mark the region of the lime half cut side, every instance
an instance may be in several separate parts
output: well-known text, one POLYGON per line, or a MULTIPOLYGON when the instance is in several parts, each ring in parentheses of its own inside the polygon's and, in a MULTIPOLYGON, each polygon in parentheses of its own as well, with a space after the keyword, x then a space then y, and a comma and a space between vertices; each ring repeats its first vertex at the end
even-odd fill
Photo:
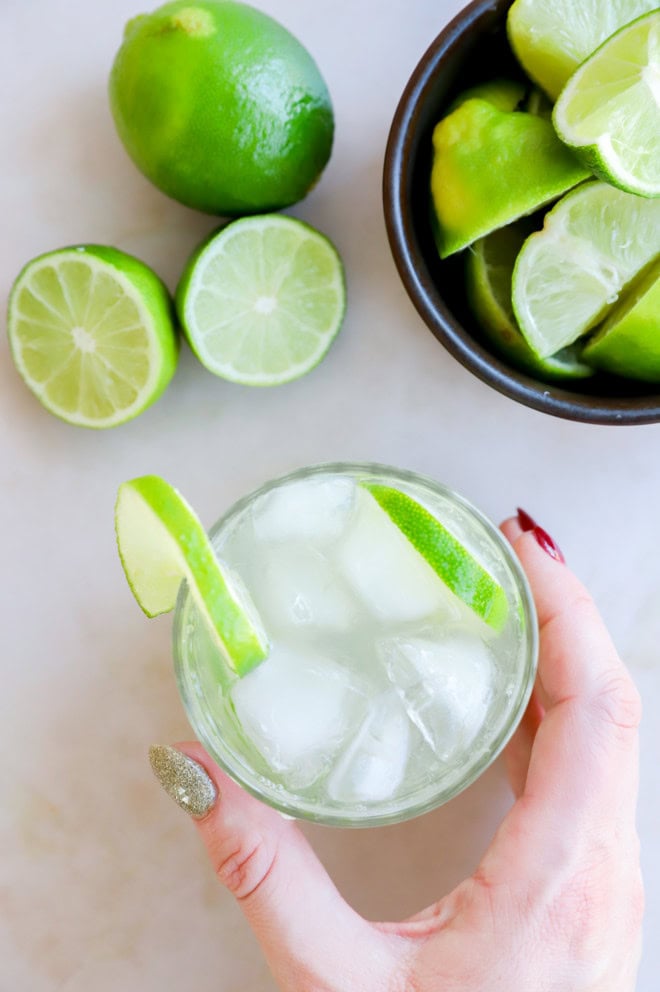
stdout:
POLYGON ((97 245, 85 245, 54 250, 30 261, 15 280, 8 304, 8 333, 13 358, 20 376, 46 409, 71 424, 92 428, 106 428, 121 424, 138 415, 161 395, 175 372, 178 354, 178 341, 173 321, 173 306, 166 288, 156 274, 141 261, 116 249, 97 245))
POLYGON ((507 32, 514 52, 527 74, 545 90, 552 99, 556 99, 571 75, 598 47, 622 27, 644 14, 658 8, 657 0, 515 0, 508 13, 507 32))
POLYGON ((632 280, 660 255, 660 199, 649 199, 626 193, 603 182, 594 181, 583 185, 565 196, 545 217, 543 229, 527 239, 516 261, 512 286, 513 307, 521 330, 533 351, 542 358, 554 354, 600 323, 632 280))
POLYGON ((207 535, 197 516, 179 492, 159 476, 147 475, 124 483, 119 487, 115 510, 115 526, 119 554, 129 586, 142 610, 150 617, 171 611, 174 607, 182 580, 186 580, 193 599, 231 667, 241 676, 261 662, 268 654, 268 641, 257 612, 240 580, 217 559, 207 535))
POLYGON ((647 197, 660 197, 660 8, 623 28, 601 46, 572 76, 555 106, 553 120, 559 136, 575 150, 596 175, 622 189, 647 197))
POLYGON ((346 293, 342 262, 332 243, 323 235, 298 219, 272 214, 236 220, 217 233, 191 257, 176 293, 178 314, 191 348, 205 367, 214 374, 237 383, 258 386, 279 385, 304 375, 322 360, 339 331, 345 313, 346 293))
POLYGON ((572 345, 546 358, 539 358, 532 350, 518 328, 512 305, 512 275, 516 259, 529 232, 529 224, 520 222, 500 229, 477 241, 466 254, 466 289, 469 302, 484 334, 497 353, 517 368, 537 378, 550 382, 588 378, 594 375, 594 368, 582 361, 578 345, 572 345))
POLYGON ((463 545, 427 510, 410 496, 392 487, 373 483, 362 483, 363 488, 367 490, 395 525, 449 589, 491 627, 499 632, 504 625, 508 612, 508 603, 504 590, 463 545))

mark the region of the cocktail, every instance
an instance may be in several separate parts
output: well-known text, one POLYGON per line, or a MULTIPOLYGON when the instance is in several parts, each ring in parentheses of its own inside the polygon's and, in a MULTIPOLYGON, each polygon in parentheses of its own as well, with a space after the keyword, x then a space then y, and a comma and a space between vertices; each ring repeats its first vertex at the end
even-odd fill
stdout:
POLYGON ((327 465, 303 470, 270 483, 235 504, 210 532, 213 548, 261 624, 269 646, 265 659, 239 675, 215 638, 184 583, 178 595, 174 630, 175 666, 181 694, 193 728, 214 758, 249 791, 284 813, 329 824, 357 826, 395 822, 419 814, 451 798, 476 779, 504 747, 524 711, 534 680, 537 650, 536 616, 526 580, 510 547, 497 530, 465 500, 431 480, 406 472, 374 465, 327 465))

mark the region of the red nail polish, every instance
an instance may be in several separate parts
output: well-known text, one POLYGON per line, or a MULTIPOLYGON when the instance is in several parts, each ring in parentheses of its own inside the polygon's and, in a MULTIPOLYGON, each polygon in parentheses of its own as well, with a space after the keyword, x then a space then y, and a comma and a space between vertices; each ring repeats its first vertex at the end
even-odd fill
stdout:
POLYGON ((537 525, 535 525, 532 530, 533 535, 541 548, 551 557, 558 562, 565 563, 565 558, 560 548, 545 530, 537 525))
POLYGON ((524 532, 530 531, 537 527, 536 521, 523 509, 519 507, 517 510, 517 517, 519 525, 524 532))

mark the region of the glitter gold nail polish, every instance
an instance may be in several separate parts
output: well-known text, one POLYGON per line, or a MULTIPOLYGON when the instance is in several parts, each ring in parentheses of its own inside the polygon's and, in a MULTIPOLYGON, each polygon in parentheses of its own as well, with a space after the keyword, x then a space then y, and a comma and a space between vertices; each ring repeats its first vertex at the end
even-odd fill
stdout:
POLYGON ((218 797, 218 790, 209 776, 200 764, 171 746, 152 746, 149 751, 150 764, 156 777, 169 796, 183 809, 196 819, 206 815, 214 805, 218 797))

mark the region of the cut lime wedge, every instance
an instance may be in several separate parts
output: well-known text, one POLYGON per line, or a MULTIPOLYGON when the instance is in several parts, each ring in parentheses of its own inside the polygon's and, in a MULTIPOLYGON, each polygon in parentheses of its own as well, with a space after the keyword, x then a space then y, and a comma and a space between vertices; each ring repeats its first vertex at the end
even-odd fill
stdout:
POLYGON ((272 214, 239 219, 218 232, 191 257, 176 293, 178 314, 191 348, 208 371, 237 383, 258 386, 274 386, 303 376, 321 361, 338 332, 344 316, 346 301, 343 267, 336 249, 325 236, 294 218, 272 214))
POLYGON ((464 248, 486 234, 544 206, 589 176, 589 172, 558 138, 550 121, 519 111, 503 112, 485 100, 472 97, 436 125, 433 135, 434 153, 431 178, 431 191, 436 223, 435 234, 440 255, 444 258, 464 248))
POLYGON ((85 245, 51 251, 30 261, 16 279, 10 296, 8 312, 8 334, 14 362, 25 383, 47 410, 69 423, 90 428, 109 428, 134 418, 161 395, 175 372, 178 350, 171 299, 159 277, 142 262, 112 247, 85 245))
POLYGON ((447 114, 451 113, 470 99, 476 98, 484 100, 502 111, 513 111, 521 104, 525 97, 527 87, 521 81, 499 78, 481 83, 462 91, 454 100, 447 109, 447 114))
POLYGON ((363 487, 368 491, 396 526, 450 590, 475 613, 495 630, 501 630, 505 623, 508 611, 508 603, 504 590, 461 543, 430 513, 414 499, 401 491, 388 486, 372 483, 362 483, 363 487))
POLYGON ((610 313, 607 319, 584 349, 585 359, 598 368, 623 376, 650 382, 660 382, 660 264, 656 264, 637 281, 610 313))
POLYGON ((554 354, 597 325, 616 302, 623 289, 660 254, 660 199, 647 199, 629 194, 602 182, 595 181, 583 185, 566 196, 546 215, 543 230, 533 234, 526 241, 518 257, 513 274, 513 305, 520 329, 534 352, 542 357, 554 354))
POLYGON ((509 11, 507 23, 507 32, 514 52, 525 70, 554 100, 578 66, 615 32, 638 17, 657 8, 657 0, 515 0, 509 11))
POLYGON ((559 136, 575 150, 596 175, 626 191, 649 197, 660 197, 660 8, 622 28, 577 69, 562 92, 554 110, 553 120, 559 136))
POLYGON ((516 259, 529 232, 529 224, 520 222, 500 229, 477 241, 466 254, 466 288, 468 300, 485 335, 498 354, 517 368, 537 378, 550 382, 586 378, 594 375, 594 369, 580 360, 580 350, 576 345, 570 346, 547 358, 539 358, 532 350, 519 330, 513 310, 511 297, 512 275, 516 259))
POLYGON ((241 582, 216 557, 207 535, 197 516, 178 491, 159 476, 147 475, 124 483, 119 487, 115 511, 115 526, 119 553, 128 583, 138 603, 147 616, 152 617, 173 610, 182 579, 186 580, 195 603, 230 664, 241 676, 267 657, 268 641, 255 608, 241 582))

